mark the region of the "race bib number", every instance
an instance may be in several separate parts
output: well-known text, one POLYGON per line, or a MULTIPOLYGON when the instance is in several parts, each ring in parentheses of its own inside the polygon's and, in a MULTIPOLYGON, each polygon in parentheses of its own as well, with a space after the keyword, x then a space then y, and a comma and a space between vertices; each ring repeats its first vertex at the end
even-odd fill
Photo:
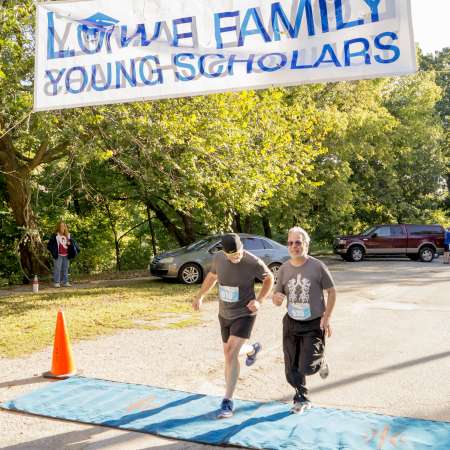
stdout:
POLYGON ((311 311, 310 304, 308 303, 289 303, 288 308, 288 313, 290 317, 296 320, 308 320, 311 316, 311 311))
POLYGON ((238 302, 239 300, 239 287, 235 287, 225 286, 219 285, 219 297, 222 301, 232 303, 238 302))

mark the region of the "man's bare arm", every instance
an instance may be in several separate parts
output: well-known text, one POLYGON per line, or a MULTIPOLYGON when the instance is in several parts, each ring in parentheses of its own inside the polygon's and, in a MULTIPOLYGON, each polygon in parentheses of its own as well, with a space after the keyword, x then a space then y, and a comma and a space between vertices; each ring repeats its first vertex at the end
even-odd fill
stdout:
POLYGON ((336 302, 336 290, 333 286, 332 288, 326 290, 327 293, 326 310, 324 314, 329 318, 330 318, 334 309, 336 302))
POLYGON ((274 277, 272 273, 269 273, 264 279, 262 285, 262 287, 256 299, 259 303, 262 303, 272 290, 274 283, 274 277))
POLYGON ((326 290, 327 294, 326 309, 322 317, 320 325, 321 328, 324 332, 327 337, 331 337, 332 333, 332 329, 330 323, 330 319, 334 309, 336 302, 336 290, 333 286, 332 288, 326 290))
POLYGON ((192 302, 193 309, 198 311, 201 307, 204 296, 213 288, 217 281, 217 274, 209 272, 203 282, 201 287, 199 291, 195 296, 192 302))
POLYGON ((262 287, 256 299, 252 300, 247 304, 247 308, 252 312, 256 312, 260 307, 262 303, 271 291, 273 286, 274 280, 273 274, 270 273, 264 278, 262 287))

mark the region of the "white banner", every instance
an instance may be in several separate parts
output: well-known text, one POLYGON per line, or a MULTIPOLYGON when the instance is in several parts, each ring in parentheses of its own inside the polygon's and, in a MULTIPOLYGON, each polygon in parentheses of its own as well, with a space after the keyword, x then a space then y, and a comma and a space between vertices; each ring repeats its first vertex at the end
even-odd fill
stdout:
POLYGON ((215 93, 239 90, 410 74, 416 71, 416 60, 409 0, 122 0, 71 0, 62 2, 37 3, 36 69, 35 78, 35 110, 43 110, 215 93))

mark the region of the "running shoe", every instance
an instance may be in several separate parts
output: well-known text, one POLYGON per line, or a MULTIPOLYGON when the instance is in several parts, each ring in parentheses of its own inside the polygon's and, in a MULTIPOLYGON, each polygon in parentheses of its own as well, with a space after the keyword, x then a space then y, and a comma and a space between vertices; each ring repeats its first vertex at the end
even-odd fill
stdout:
POLYGON ((247 366, 250 366, 254 364, 256 360, 257 355, 262 349, 262 347, 260 343, 256 342, 257 343, 252 344, 253 349, 253 353, 249 354, 247 354, 246 363, 247 366))
POLYGON ((329 375, 329 366, 327 361, 324 356, 319 370, 319 374, 322 379, 326 379, 329 375))
POLYGON ((293 401, 293 405, 291 409, 291 413, 296 414, 301 414, 312 407, 312 405, 309 399, 303 394, 296 394, 293 401))
POLYGON ((234 407, 233 405, 233 401, 229 399, 223 399, 220 410, 217 416, 218 419, 227 418, 229 418, 233 416, 233 411, 234 407))

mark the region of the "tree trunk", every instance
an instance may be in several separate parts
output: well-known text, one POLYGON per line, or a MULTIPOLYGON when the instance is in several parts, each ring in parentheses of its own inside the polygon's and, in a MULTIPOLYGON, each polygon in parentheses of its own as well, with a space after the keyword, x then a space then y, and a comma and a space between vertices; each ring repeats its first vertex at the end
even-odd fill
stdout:
POLYGON ((23 230, 21 239, 19 243, 18 249, 20 256, 20 262, 25 278, 29 280, 36 274, 42 275, 49 273, 49 255, 41 238, 35 216, 31 206, 31 191, 28 178, 22 178, 19 173, 14 169, 13 164, 8 164, 5 170, 5 175, 8 198, 8 203, 12 211, 17 227, 23 230))
POLYGON ((163 225, 170 234, 176 239, 178 243, 182 246, 188 245, 190 242, 182 231, 178 228, 176 226, 165 213, 156 203, 152 203, 151 201, 147 201, 147 205, 155 214, 157 218, 163 225))
POLYGON ((104 207, 108 217, 110 225, 110 227, 114 237, 115 252, 116 260, 116 270, 120 272, 121 270, 121 255, 120 242, 116 228, 116 224, 115 221, 108 204, 104 201, 104 207))
POLYGON ((149 227, 150 232, 151 236, 151 242, 153 251, 153 255, 156 255, 157 253, 156 242, 156 238, 151 215, 151 211, 148 205, 146 205, 147 214, 149 227))
POLYGON ((119 242, 116 234, 114 234, 115 244, 116 263, 116 270, 120 272, 121 270, 121 251, 119 242))
POLYGON ((245 233, 251 233, 252 230, 251 229, 252 224, 251 223, 251 218, 250 216, 246 216, 244 220, 244 226, 243 228, 245 233))
POLYGON ((449 172, 447 176, 447 180, 448 196, 449 201, 450 199, 450 173, 449 172))
POLYGON ((242 230, 241 217, 239 213, 238 213, 234 215, 232 227, 234 232, 236 233, 240 233, 244 232, 242 230))
POLYGON ((196 238, 196 235, 194 227, 194 222, 192 216, 186 214, 182 212, 178 212, 178 213, 182 219, 184 227, 184 231, 185 239, 190 243, 195 242, 196 238))
POLYGON ((272 238, 272 234, 271 227, 269 219, 267 215, 263 214, 262 217, 262 222, 264 231, 264 235, 269 238, 272 238))
MULTIPOLYGON (((50 256, 44 244, 40 235, 37 220, 31 205, 31 192, 30 181, 33 170, 41 165, 64 157, 68 144, 62 141, 57 147, 50 149, 48 141, 44 138, 33 152, 34 156, 30 158, 14 147, 14 143, 11 132, 0 136, 0 169, 4 174, 6 181, 8 200, 8 204, 12 210, 17 227, 23 230, 21 239, 18 246, 18 250, 20 254, 20 261, 24 277, 29 280, 34 274, 45 274, 49 272, 49 264, 50 256)), ((5 128, 4 118, 0 116, 1 128, 5 128)))

